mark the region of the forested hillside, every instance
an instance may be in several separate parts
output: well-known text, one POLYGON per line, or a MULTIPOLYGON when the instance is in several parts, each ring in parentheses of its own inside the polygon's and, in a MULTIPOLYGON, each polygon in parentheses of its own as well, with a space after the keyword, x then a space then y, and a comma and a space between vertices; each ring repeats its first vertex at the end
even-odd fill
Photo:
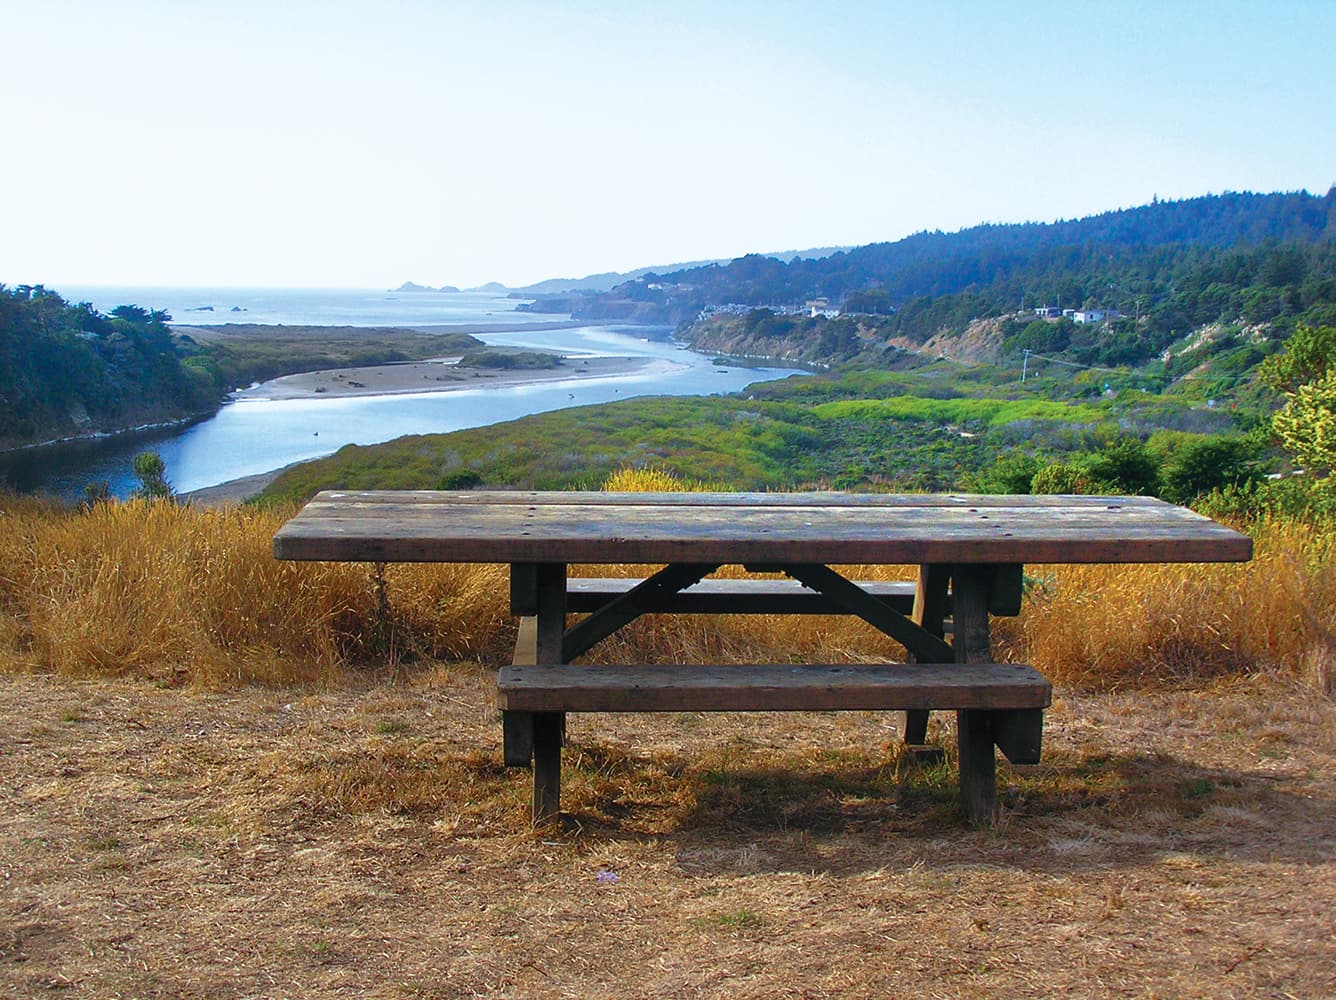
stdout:
POLYGON ((1182 246, 1109 250, 1097 246, 1045 252, 987 283, 949 294, 914 296, 887 316, 856 311, 833 318, 762 308, 736 315, 723 312, 692 323, 682 332, 700 349, 756 356, 771 356, 827 364, 863 356, 874 361, 887 343, 913 349, 979 328, 979 321, 991 319, 982 338, 949 353, 978 360, 1019 362, 1025 351, 1058 356, 1065 362, 1090 366, 1155 366, 1170 381, 1214 357, 1222 375, 1238 376, 1275 351, 1297 324, 1336 325, 1336 241, 1326 238, 1311 242, 1288 241, 1238 248, 1182 246), (1113 309, 1118 313, 1098 323, 1077 323, 1070 317, 1037 318, 1033 307, 1050 304, 1085 309, 1113 309), (1211 334, 1184 339, 1208 326, 1211 334))
POLYGON ((600 295, 562 297, 535 304, 534 310, 571 311, 584 318, 623 317, 677 323, 691 318, 710 305, 794 306, 819 297, 852 311, 885 314, 904 310, 912 301, 972 292, 1003 300, 1011 310, 1021 305, 1057 304, 1079 307, 1090 301, 1134 312, 1141 296, 1147 309, 1172 292, 1158 277, 1176 270, 1202 268, 1221 259, 1215 251, 1284 243, 1302 246, 1329 239, 1336 231, 1336 188, 1319 197, 1304 192, 1269 194, 1231 193, 1142 206, 1071 221, 978 226, 955 233, 920 233, 896 242, 867 245, 820 259, 796 259, 787 263, 754 254, 730 262, 665 274, 647 274, 600 295))
POLYGON ((222 388, 203 362, 183 358, 185 347, 167 325, 171 317, 165 313, 125 304, 104 315, 85 303, 70 305, 59 295, 40 286, 0 287, 0 448, 16 447, 70 435, 115 431, 140 424, 183 419, 216 405, 222 388))

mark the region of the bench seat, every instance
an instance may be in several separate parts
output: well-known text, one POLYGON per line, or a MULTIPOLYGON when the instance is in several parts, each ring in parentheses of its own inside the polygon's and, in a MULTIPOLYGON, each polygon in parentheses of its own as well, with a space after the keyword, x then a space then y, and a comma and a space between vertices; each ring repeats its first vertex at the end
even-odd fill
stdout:
POLYGON ((1030 666, 1015 664, 872 664, 840 665, 741 664, 704 666, 591 666, 579 665, 502 667, 498 679, 498 705, 504 711, 546 712, 773 711, 853 710, 997 710, 1042 709, 1051 703, 1051 684, 1030 666))
POLYGON ((567 712, 821 711, 826 710, 956 710, 962 809, 970 821, 986 822, 996 814, 995 746, 1014 764, 1034 764, 1040 760, 1043 710, 1051 703, 1050 683, 1028 664, 952 664, 764 665, 660 666, 534 665, 503 667, 498 674, 498 704, 503 717, 504 761, 509 766, 534 767, 534 817, 539 822, 559 814, 560 758, 567 712))
MULTIPOLYGON (((655 611, 662 613, 804 614, 839 613, 839 609, 823 595, 791 579, 744 579, 710 578, 665 597, 655 611)), ((574 613, 586 613, 596 611, 612 600, 622 596, 643 581, 635 578, 572 578, 567 579, 567 610, 574 613)), ((916 586, 913 581, 856 581, 859 587, 906 616, 912 612, 916 586)))

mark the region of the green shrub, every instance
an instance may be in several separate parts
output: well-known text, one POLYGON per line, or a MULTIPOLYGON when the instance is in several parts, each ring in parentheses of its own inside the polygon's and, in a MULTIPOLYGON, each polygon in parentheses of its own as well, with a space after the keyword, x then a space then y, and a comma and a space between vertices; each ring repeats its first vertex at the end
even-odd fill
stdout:
POLYGON ((1099 492, 1097 485, 1082 467, 1073 463, 1053 463, 1039 470, 1032 479, 1031 492, 1038 494, 1091 494, 1099 492))

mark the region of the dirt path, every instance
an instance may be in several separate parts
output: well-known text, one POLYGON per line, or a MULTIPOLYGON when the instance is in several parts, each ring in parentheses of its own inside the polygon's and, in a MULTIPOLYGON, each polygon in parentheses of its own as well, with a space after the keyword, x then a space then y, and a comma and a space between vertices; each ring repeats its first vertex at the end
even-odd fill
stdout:
POLYGON ((916 773, 883 752, 893 737, 882 715, 573 717, 565 829, 531 833, 525 823, 527 775, 502 769, 488 672, 460 665, 396 683, 319 693, 251 688, 218 694, 158 689, 143 683, 0 675, 0 996, 177 997, 753 997, 1016 996, 1315 997, 1336 995, 1336 710, 1331 701, 1273 680, 1242 681, 1189 692, 1059 697, 1047 727, 1044 765, 1002 772, 1008 810, 997 830, 968 829, 957 816, 950 768, 916 773))

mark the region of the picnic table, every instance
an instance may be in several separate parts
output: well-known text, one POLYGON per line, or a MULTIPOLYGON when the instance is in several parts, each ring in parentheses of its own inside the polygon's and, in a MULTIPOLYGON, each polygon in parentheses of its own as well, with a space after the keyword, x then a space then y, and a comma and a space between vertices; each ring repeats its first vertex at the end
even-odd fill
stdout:
POLYGON ((560 813, 560 758, 567 712, 875 710, 900 712, 901 737, 912 746, 924 744, 929 711, 956 711, 961 804, 968 819, 984 822, 996 814, 995 747, 1014 763, 1037 763, 1051 684, 1030 665, 994 663, 989 616, 1020 613, 1025 564, 1207 562, 1250 560, 1251 539, 1182 507, 1143 497, 923 495, 816 493, 631 493, 488 491, 325 491, 278 531, 273 550, 280 559, 335 561, 508 563, 512 612, 522 621, 513 661, 497 675, 505 763, 533 768, 533 821, 542 823, 560 813), (575 664, 578 657, 641 615, 646 614, 843 614, 858 616, 906 648, 908 662, 867 664, 575 664), (906 564, 917 567, 916 579, 898 583, 852 580, 841 567, 906 564), (574 565, 661 565, 642 579, 572 577, 568 569, 574 565), (712 578, 720 567, 738 565, 770 579, 712 578))

